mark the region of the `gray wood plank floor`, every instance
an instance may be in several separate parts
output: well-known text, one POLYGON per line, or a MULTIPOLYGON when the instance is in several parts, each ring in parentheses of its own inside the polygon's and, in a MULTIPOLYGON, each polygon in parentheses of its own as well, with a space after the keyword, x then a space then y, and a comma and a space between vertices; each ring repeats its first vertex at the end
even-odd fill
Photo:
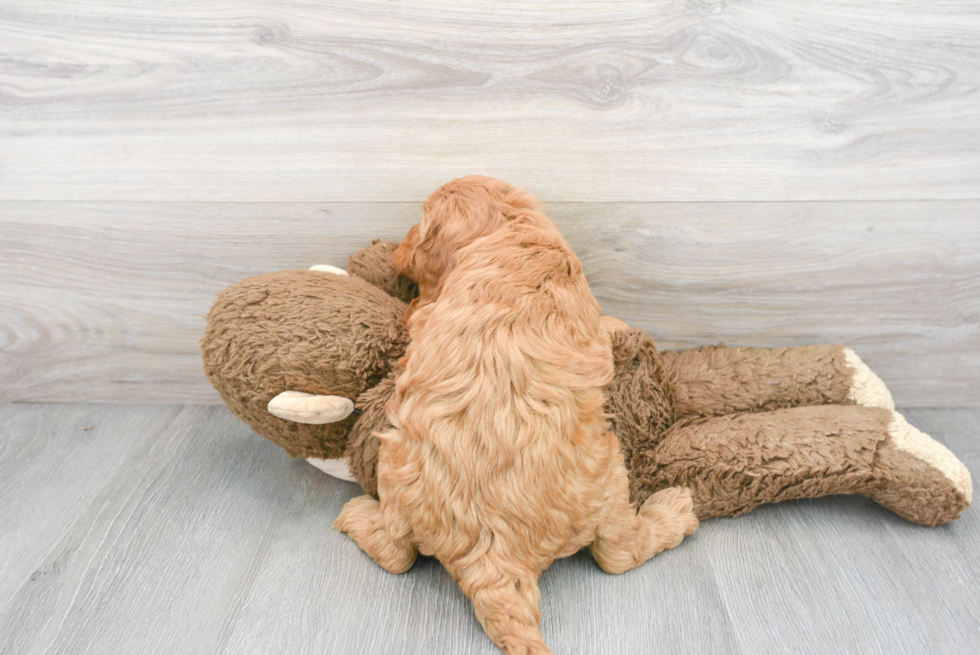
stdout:
MULTIPOLYGON (((5 405, 0 412, 0 653, 340 653, 495 653, 462 595, 438 564, 425 558, 404 576, 386 574, 329 524, 358 487, 328 477, 256 436, 220 406, 5 405)), ((585 552, 557 563, 542 578, 543 633, 556 652, 584 654, 643 653, 969 653, 980 643, 980 516, 974 508, 953 524, 938 528, 914 526, 860 497, 839 497, 764 507, 744 517, 709 521, 680 547, 621 577, 602 574, 585 552)), ((975 473, 980 469, 980 410, 975 409, 907 410, 909 420, 952 448, 975 473)))

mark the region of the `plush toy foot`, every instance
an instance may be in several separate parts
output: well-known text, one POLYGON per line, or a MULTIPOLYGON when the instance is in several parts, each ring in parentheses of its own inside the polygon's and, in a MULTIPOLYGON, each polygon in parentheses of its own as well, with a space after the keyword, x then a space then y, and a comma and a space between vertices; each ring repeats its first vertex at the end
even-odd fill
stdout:
POLYGON ((306 458, 311 465, 333 477, 350 482, 357 482, 351 474, 349 470, 349 458, 326 459, 306 458))
POLYGON ((868 407, 878 407, 894 411, 895 405, 890 392, 882 381, 860 358, 852 349, 845 347, 843 350, 846 362, 853 372, 850 389, 847 398, 856 404, 868 407))
POLYGON ((350 415, 354 408, 353 403, 350 399, 338 396, 318 395, 295 391, 284 391, 268 402, 268 411, 277 417, 299 423, 320 425, 340 421, 350 415))
POLYGON ((868 494, 871 499, 911 521, 925 525, 941 525, 957 517, 972 501, 972 480, 968 469, 951 451, 928 435, 911 426, 901 414, 893 411, 888 427, 888 438, 878 449, 875 468, 881 483, 868 494))

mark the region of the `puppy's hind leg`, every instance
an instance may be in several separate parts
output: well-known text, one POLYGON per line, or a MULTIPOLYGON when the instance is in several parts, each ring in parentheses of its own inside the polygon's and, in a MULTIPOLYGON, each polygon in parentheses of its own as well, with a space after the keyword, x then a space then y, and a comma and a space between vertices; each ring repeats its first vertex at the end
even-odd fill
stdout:
POLYGON ((602 569, 608 573, 619 574, 634 568, 664 550, 674 548, 688 535, 695 531, 700 523, 693 512, 693 504, 689 490, 678 487, 671 487, 660 491, 648 498, 638 513, 634 513, 629 503, 625 490, 616 496, 604 523, 597 527, 595 540, 590 547, 593 557, 602 569))
POLYGON ((467 570, 454 572, 464 593, 472 600, 477 618, 492 641, 508 655, 553 655, 546 645, 540 631, 540 613, 539 609, 540 593, 536 577, 529 575, 517 578, 501 571, 496 571, 485 562, 467 570))
POLYGON ((381 566, 391 573, 403 573, 412 567, 417 556, 417 548, 405 538, 395 538, 387 529, 383 521, 379 501, 365 494, 347 502, 332 527, 349 535, 362 550, 375 560, 381 566))

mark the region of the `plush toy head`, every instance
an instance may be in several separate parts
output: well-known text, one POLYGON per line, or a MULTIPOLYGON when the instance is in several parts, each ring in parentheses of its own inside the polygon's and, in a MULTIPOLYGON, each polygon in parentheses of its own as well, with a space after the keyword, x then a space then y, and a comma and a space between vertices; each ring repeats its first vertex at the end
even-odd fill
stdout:
POLYGON ((241 281, 220 293, 210 312, 202 344, 205 373, 231 410, 257 432, 286 449, 293 456, 324 459, 341 458, 351 429, 358 417, 355 413, 338 422, 316 425, 284 420, 268 412, 268 403, 285 389, 355 399, 388 375, 391 364, 403 355, 408 338, 402 319, 407 306, 400 298, 409 299, 416 294, 413 282, 394 273, 390 258, 396 244, 379 241, 351 258, 348 266, 349 276, 302 270, 264 274, 241 281))

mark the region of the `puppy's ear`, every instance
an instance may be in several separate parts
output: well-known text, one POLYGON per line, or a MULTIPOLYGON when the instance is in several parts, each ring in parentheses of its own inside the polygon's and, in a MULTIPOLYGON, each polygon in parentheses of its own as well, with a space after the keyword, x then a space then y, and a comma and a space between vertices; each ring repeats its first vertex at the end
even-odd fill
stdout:
POLYGON ((434 302, 439 295, 445 276, 452 270, 455 260, 456 250, 460 247, 458 229, 458 215, 454 215, 447 203, 427 203, 423 220, 416 235, 417 243, 412 254, 411 267, 412 273, 419 286, 419 295, 412 309, 434 302))
POLYGON ((444 274, 451 268, 454 248, 445 242, 445 235, 437 216, 431 215, 427 204, 425 217, 421 223, 413 227, 393 254, 393 262, 398 272, 418 283, 420 294, 412 303, 405 318, 407 320, 418 306, 434 301, 438 296, 444 274))
POLYGON ((517 216, 523 209, 536 206, 534 198, 502 181, 480 176, 471 176, 451 181, 441 187, 428 198, 423 207, 423 218, 420 224, 413 228, 395 254, 395 264, 399 271, 418 282, 420 293, 416 308, 432 302, 438 297, 444 279, 455 265, 457 252, 478 238, 489 234, 517 216))
POLYGON ((512 215, 526 210, 541 211, 542 207, 540 202, 532 195, 523 189, 519 188, 511 188, 504 194, 504 203, 510 208, 512 215))
POLYGON ((392 258, 394 266, 399 273, 405 275, 414 281, 418 282, 417 278, 414 273, 414 263, 415 253, 419 244, 419 225, 417 224, 411 228, 405 238, 393 253, 392 258))
POLYGON ((402 319, 407 323, 415 312, 417 308, 419 300, 419 297, 412 299, 402 319))

